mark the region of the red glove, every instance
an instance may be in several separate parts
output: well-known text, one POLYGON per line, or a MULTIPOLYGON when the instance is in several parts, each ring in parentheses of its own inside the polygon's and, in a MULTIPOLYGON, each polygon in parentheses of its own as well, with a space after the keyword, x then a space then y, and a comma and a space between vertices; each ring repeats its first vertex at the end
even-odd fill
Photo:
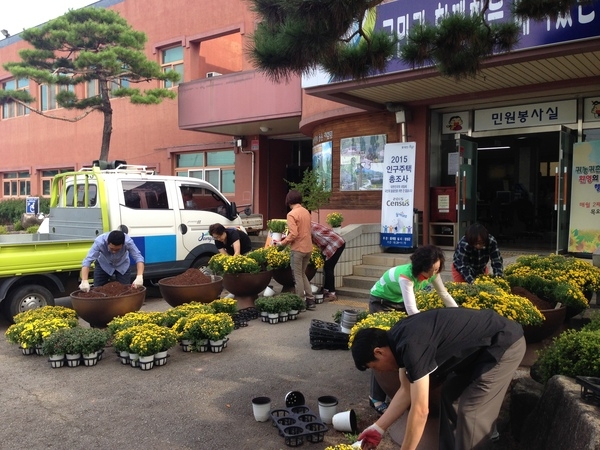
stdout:
POLYGON ((383 435, 385 431, 375 423, 367 428, 358 436, 358 440, 362 442, 362 449, 373 449, 377 447, 380 443, 382 439, 383 435))

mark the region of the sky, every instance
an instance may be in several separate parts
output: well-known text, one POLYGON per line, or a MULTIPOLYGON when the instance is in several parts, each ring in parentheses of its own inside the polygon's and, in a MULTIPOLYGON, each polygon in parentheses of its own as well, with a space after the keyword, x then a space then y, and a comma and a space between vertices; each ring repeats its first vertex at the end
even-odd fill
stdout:
MULTIPOLYGON (((78 9, 94 3, 99 0, 24 0, 10 1, 4 0, 0 13, 0 30, 7 30, 10 35, 15 35, 28 28, 42 24, 65 13, 70 9, 78 9)), ((4 37, 0 35, 0 40, 4 37)))

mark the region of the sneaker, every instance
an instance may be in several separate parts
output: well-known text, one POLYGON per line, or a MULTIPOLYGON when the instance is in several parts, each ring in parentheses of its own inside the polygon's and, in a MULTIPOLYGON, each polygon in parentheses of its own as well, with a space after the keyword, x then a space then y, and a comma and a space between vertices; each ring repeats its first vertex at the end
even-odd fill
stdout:
POLYGON ((324 300, 331 302, 331 301, 335 301, 337 300, 337 296, 336 296, 335 292, 329 292, 325 294, 324 295, 324 300))
POLYGON ((307 310, 315 310, 316 308, 316 304, 313 298, 306 298, 306 306, 307 310))

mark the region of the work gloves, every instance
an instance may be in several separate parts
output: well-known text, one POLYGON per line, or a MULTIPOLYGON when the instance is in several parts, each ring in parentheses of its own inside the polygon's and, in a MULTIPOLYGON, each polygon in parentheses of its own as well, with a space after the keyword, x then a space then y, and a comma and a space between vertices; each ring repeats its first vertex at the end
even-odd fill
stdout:
POLYGON ((137 275, 135 279, 132 284, 133 287, 138 288, 142 287, 143 285, 143 275, 137 275))
POLYGON ((90 285, 88 281, 86 280, 82 280, 79 286, 79 289, 83 292, 89 292, 90 288, 90 285))

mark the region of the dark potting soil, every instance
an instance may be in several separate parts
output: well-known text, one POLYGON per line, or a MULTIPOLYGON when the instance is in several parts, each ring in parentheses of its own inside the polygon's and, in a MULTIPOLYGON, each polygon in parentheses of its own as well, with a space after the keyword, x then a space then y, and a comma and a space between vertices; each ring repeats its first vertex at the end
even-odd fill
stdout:
POLYGON ((89 292, 77 291, 73 296, 80 298, 98 298, 113 297, 124 296, 132 294, 139 292, 142 288, 135 288, 128 284, 123 284, 117 281, 113 281, 103 286, 91 288, 89 292))
POLYGON ((555 308, 553 304, 541 298, 535 294, 522 287, 511 287, 512 294, 521 296, 526 298, 530 300, 533 305, 540 310, 546 310, 555 308))
POLYGON ((161 280, 161 283, 167 285, 188 285, 207 284, 212 282, 212 278, 206 275, 197 269, 190 268, 181 274, 170 278, 161 280))

